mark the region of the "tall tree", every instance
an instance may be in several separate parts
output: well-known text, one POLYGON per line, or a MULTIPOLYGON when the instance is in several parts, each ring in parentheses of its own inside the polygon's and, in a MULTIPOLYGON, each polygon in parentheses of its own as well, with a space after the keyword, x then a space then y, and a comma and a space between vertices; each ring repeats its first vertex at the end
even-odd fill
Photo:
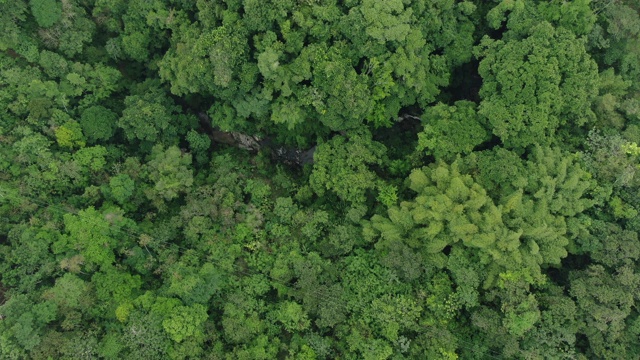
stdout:
POLYGON ((577 128, 594 122, 595 118, 590 105, 596 95, 598 84, 597 66, 586 51, 583 40, 576 38, 574 34, 563 28, 555 28, 549 23, 543 22, 531 27, 523 37, 507 37, 501 40, 494 40, 485 36, 476 51, 476 56, 481 59, 478 71, 484 80, 479 94, 482 98, 478 113, 487 118, 492 130, 508 148, 522 149, 533 144, 549 145, 559 137, 555 134, 563 127, 577 128))

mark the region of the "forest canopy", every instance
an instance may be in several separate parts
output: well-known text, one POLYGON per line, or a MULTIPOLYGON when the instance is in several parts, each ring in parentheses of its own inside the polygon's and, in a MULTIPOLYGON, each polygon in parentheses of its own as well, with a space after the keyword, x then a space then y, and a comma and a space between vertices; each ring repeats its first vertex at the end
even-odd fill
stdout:
POLYGON ((366 359, 639 359, 640 351, 640 4, 633 0, 342 0, 0 0, 0 121, 0 359, 366 359))

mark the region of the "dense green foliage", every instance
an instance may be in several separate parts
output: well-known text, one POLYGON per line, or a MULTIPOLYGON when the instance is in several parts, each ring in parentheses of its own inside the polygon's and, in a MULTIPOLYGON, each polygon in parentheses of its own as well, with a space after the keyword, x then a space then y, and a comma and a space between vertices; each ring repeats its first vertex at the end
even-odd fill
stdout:
POLYGON ((0 0, 0 127, 0 359, 621 359, 640 359, 640 4, 631 0, 422 0, 196 0, 0 0), (282 160, 285 154, 313 154, 313 161, 282 160))

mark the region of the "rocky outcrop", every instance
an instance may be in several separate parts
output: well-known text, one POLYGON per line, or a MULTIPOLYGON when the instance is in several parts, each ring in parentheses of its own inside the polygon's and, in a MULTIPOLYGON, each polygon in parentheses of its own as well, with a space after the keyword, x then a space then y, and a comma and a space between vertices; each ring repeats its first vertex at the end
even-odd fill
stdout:
POLYGON ((313 156, 316 146, 306 150, 282 146, 274 143, 269 137, 261 138, 256 136, 235 132, 225 132, 213 127, 207 114, 202 112, 198 114, 201 125, 211 139, 216 143, 221 143, 254 152, 265 150, 269 151, 273 159, 276 161, 295 166, 302 166, 313 163, 313 156))

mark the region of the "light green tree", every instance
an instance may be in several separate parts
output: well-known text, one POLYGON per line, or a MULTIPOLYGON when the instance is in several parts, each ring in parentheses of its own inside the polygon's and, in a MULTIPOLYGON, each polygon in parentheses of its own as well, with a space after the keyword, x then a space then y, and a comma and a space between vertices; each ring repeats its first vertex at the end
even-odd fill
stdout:
POLYGON ((193 183, 193 171, 191 168, 191 154, 183 154, 179 148, 175 146, 170 147, 165 150, 162 145, 157 145, 152 148, 151 159, 145 166, 148 173, 149 180, 153 183, 153 187, 146 190, 147 196, 158 205, 162 204, 165 201, 171 201, 187 190, 193 183))
POLYGON ((364 133, 351 133, 348 137, 338 136, 323 144, 319 145, 314 154, 314 166, 310 178, 310 184, 313 190, 319 195, 323 195, 328 190, 334 192, 340 199, 352 202, 364 202, 367 190, 373 190, 376 186, 376 175, 369 166, 381 163, 387 149, 380 143, 372 140, 369 132, 364 133))
POLYGON ((195 304, 191 306, 178 306, 172 309, 172 310, 168 317, 162 323, 165 330, 174 341, 179 343, 190 337, 202 337, 203 333, 202 324, 208 319, 208 315, 206 311, 206 307, 200 304, 195 304))
POLYGON ((74 272, 78 272, 82 268, 89 270, 95 270, 98 268, 109 268, 115 261, 115 251, 118 243, 117 237, 111 230, 112 221, 121 217, 115 214, 110 215, 108 220, 106 215, 98 211, 95 208, 91 207, 84 210, 79 211, 77 215, 65 214, 64 219, 66 234, 62 235, 59 241, 54 245, 53 252, 58 254, 62 254, 69 257, 61 263, 62 267, 74 272), (73 257, 78 255, 81 257, 73 261, 73 257))
POLYGON ((475 103, 467 101, 457 101, 454 106, 450 106, 440 103, 435 106, 427 108, 422 118, 424 125, 424 130, 418 134, 418 151, 426 150, 427 154, 433 155, 436 159, 449 161, 453 161, 458 154, 466 154, 471 153, 474 147, 489 139, 489 135, 485 129, 482 118, 477 115, 475 103))
POLYGON ((136 139, 154 142, 158 140, 164 131, 170 131, 171 115, 171 111, 158 101, 156 96, 150 94, 147 96, 142 96, 136 95, 127 97, 125 100, 126 109, 123 111, 122 116, 118 121, 118 126, 123 129, 127 138, 131 140, 136 139))

